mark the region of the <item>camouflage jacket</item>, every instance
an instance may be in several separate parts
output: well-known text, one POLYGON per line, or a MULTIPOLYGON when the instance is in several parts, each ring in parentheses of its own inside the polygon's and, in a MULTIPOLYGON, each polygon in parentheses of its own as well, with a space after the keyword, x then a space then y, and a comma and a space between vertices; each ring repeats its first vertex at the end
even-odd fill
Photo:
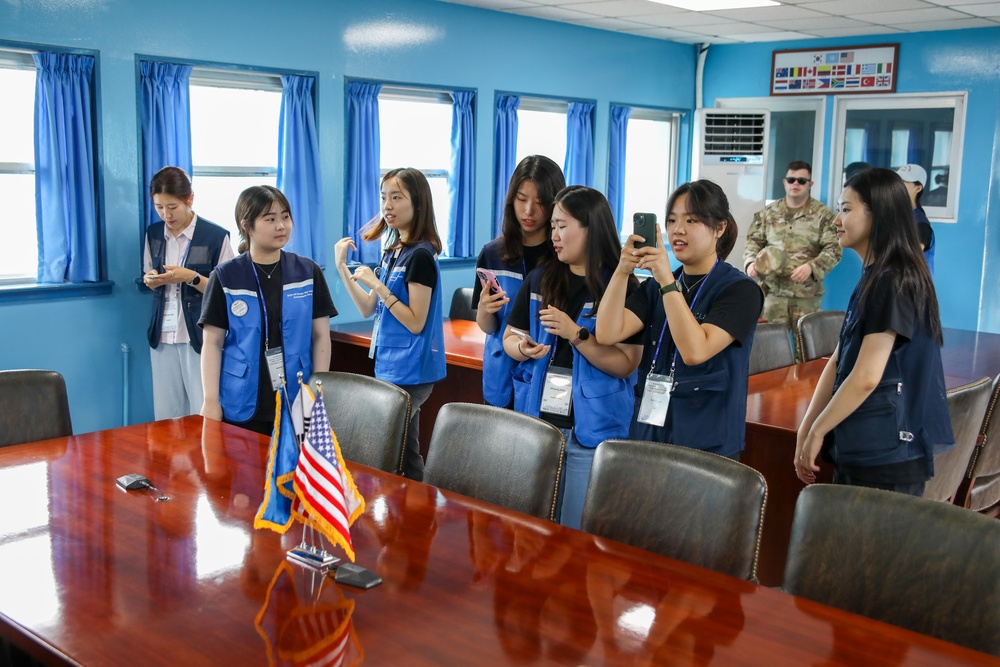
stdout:
POLYGON ((744 255, 744 270, 764 247, 773 246, 783 249, 787 256, 787 263, 782 271, 758 278, 769 295, 800 298, 818 296, 824 294, 823 279, 840 261, 842 253, 833 223, 835 215, 823 204, 811 197, 790 222, 786 222, 787 205, 784 198, 775 201, 756 214, 748 230, 744 255), (808 262, 812 267, 812 275, 804 283, 795 283, 790 279, 792 270, 808 262))

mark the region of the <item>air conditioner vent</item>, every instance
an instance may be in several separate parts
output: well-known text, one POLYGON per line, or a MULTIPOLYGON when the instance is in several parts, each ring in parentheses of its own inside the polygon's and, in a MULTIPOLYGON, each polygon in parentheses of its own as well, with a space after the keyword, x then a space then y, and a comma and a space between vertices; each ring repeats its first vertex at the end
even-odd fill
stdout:
POLYGON ((765 114, 745 113, 713 113, 704 115, 703 155, 763 155, 766 141, 765 133, 766 123, 765 114))

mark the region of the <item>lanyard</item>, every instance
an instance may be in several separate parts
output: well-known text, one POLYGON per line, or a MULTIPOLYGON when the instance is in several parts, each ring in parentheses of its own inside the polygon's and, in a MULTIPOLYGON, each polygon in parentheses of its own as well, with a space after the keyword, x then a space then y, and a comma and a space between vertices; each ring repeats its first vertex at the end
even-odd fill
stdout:
MULTIPOLYGON (((394 249, 390 248, 385 253, 382 261, 375 271, 376 275, 384 285, 388 285, 389 278, 397 259, 394 249)), ((381 319, 386 304, 381 300, 377 300, 376 313, 376 320, 381 319)))
MULTIPOLYGON (((668 327, 665 311, 665 319, 659 335, 652 362, 650 368, 650 372, 655 372, 657 362, 665 333, 668 327)), ((701 292, 709 281, 707 280, 718 265, 720 260, 717 258, 716 262, 697 290, 695 296, 690 305, 692 310, 697 302, 701 292)), ((676 345, 675 343, 671 363, 669 375, 673 378, 678 354, 676 345)))
POLYGON ((255 264, 251 257, 252 268, 252 272, 255 278, 257 285, 259 299, 263 318, 265 345, 265 351, 269 350, 269 325, 267 311, 267 306, 255 264))

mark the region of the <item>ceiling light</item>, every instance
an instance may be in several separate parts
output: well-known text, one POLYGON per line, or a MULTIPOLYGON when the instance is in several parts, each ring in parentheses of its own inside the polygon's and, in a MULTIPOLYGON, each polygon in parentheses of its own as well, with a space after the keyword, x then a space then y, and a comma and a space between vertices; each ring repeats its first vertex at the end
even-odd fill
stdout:
POLYGON ((776 6, 781 4, 773 0, 650 0, 653 2, 692 11, 709 11, 750 8, 757 7, 776 6))

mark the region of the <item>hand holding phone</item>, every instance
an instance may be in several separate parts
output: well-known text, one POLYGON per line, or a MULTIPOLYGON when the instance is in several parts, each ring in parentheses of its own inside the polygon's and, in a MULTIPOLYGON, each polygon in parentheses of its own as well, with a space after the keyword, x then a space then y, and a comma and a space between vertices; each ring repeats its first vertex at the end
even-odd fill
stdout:
POLYGON ((494 273, 487 269, 477 268, 476 272, 484 290, 488 290, 489 294, 491 295, 499 293, 503 291, 494 273))
POLYGON ((656 243, 656 215, 652 213, 646 213, 636 212, 633 217, 633 234, 642 236, 643 240, 634 244, 634 248, 649 247, 655 247, 656 243))
POLYGON ((510 326, 510 331, 515 335, 528 344, 534 346, 539 345, 533 340, 528 332, 511 327, 510 326))

